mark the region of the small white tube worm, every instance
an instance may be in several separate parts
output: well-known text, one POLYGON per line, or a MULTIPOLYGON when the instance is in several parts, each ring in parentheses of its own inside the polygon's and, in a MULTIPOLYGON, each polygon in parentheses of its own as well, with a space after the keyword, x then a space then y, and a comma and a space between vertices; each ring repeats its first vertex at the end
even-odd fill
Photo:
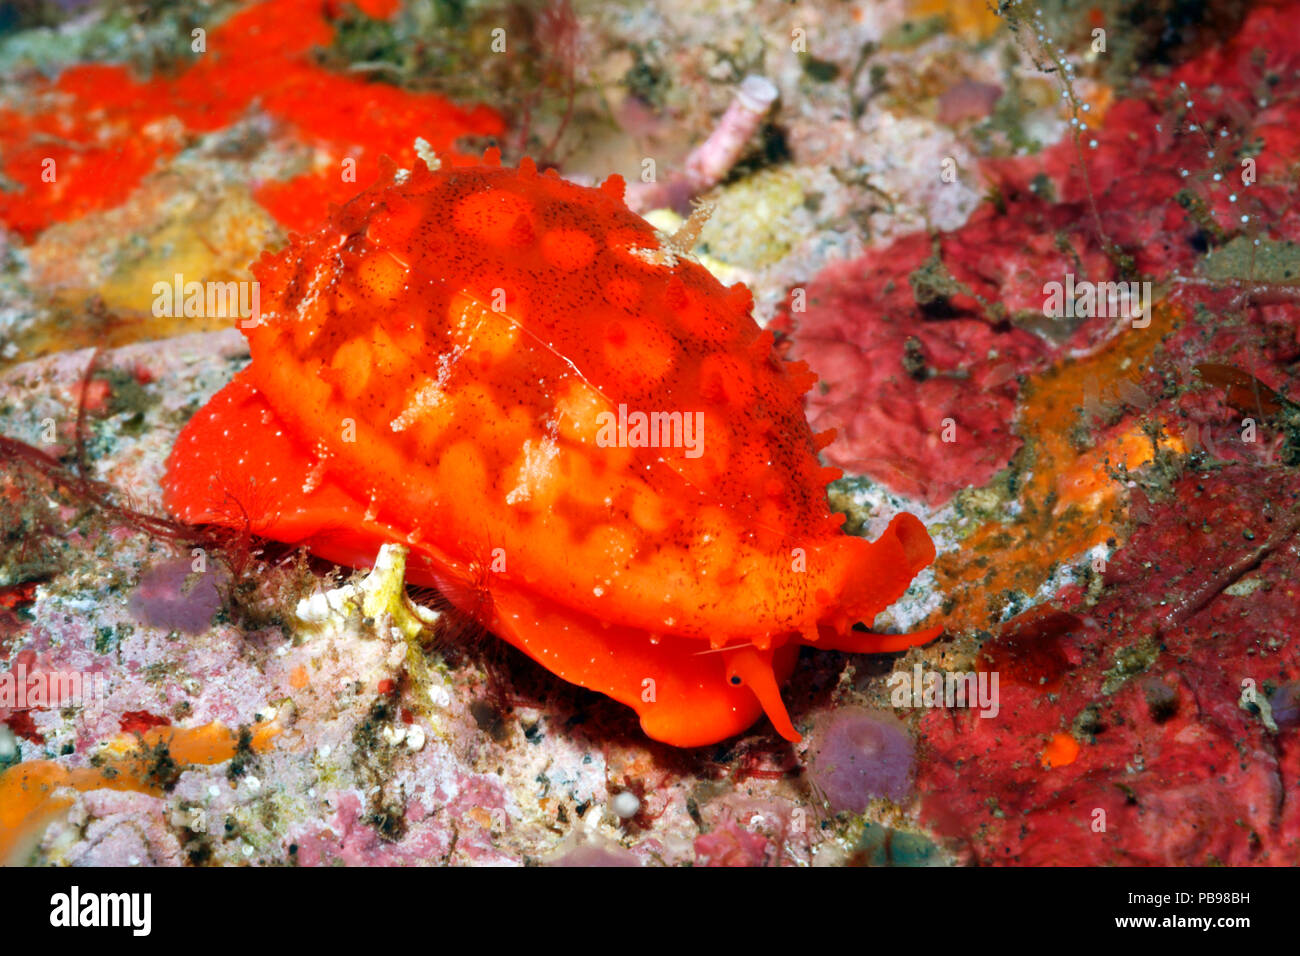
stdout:
POLYGON ((719 123, 710 136, 688 155, 685 165, 686 179, 697 193, 710 188, 722 180, 741 157, 748 143, 760 128, 764 119, 778 97, 778 90, 771 80, 753 74, 743 81, 719 123))
POLYGON ((778 87, 765 77, 751 75, 741 83, 723 116, 707 139, 688 154, 682 172, 672 174, 663 182, 629 184, 627 197, 629 206, 638 212, 663 207, 684 210, 691 198, 719 183, 741 157, 779 95, 778 87))

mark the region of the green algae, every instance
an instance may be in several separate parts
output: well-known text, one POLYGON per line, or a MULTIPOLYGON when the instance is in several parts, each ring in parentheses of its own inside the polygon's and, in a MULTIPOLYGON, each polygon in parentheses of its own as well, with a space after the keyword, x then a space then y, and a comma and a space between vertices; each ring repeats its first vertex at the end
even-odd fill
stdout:
POLYGON ((1300 285, 1300 244, 1289 240, 1281 241, 1237 236, 1212 251, 1201 263, 1201 271, 1207 278, 1219 280, 1233 280, 1284 285, 1300 285))

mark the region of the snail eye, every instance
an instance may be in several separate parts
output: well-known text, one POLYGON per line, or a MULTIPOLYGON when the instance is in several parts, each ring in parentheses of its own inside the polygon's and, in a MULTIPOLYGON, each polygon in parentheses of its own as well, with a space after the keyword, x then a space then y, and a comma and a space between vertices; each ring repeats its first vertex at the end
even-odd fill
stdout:
POLYGON ((741 677, 738 675, 732 675, 730 679, 730 683, 735 686, 741 685, 742 681, 741 677))

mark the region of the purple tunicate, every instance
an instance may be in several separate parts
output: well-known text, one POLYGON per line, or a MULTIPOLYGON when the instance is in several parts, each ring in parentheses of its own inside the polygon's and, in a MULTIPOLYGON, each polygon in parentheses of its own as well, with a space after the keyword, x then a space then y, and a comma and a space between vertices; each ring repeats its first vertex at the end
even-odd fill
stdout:
POLYGON ((808 779, 823 793, 834 811, 863 812, 873 798, 886 798, 900 804, 910 792, 912 783, 914 750, 910 737, 901 722, 888 713, 850 706, 820 716, 810 739, 807 762, 808 779))
POLYGON ((1269 697, 1269 702, 1273 720, 1279 730, 1293 728, 1300 726, 1300 682, 1291 682, 1276 689, 1269 697))
POLYGON ((219 572, 210 568, 203 572, 193 572, 191 560, 181 559, 162 563, 152 568, 144 575, 129 601, 129 610, 138 621, 152 627, 195 634, 201 633, 211 626, 212 619, 222 602, 217 583, 219 572))

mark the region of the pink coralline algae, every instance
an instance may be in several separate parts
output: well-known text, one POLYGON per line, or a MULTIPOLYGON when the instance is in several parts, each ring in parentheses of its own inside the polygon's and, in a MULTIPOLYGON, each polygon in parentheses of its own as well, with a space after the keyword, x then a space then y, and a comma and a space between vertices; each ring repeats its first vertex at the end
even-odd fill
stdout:
POLYGON ((734 821, 725 821, 709 833, 698 836, 694 842, 697 866, 737 867, 762 866, 767 862, 770 848, 769 841, 762 835, 746 830, 734 821))
POLYGON ((445 829, 431 821, 426 822, 412 819, 405 839, 400 846, 383 839, 372 826, 366 826, 360 797, 352 793, 344 793, 337 796, 338 809, 331 827, 297 835, 290 845, 289 854, 301 865, 309 866, 328 865, 370 866, 379 865, 421 865, 443 858, 450 849, 450 839, 445 829))

